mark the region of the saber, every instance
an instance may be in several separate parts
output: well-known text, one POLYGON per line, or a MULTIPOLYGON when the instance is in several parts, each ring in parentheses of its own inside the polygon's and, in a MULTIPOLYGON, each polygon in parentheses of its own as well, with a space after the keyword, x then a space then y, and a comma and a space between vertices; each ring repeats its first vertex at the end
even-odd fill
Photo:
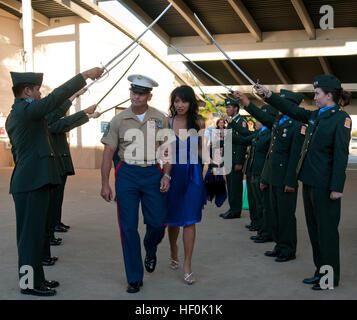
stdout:
POLYGON ((195 17, 199 23, 216 46, 221 52, 231 63, 253 86, 256 86, 256 83, 239 67, 225 52, 220 46, 207 29, 195 13, 194 14, 195 17))
POLYGON ((137 60, 139 58, 140 54, 139 53, 136 57, 126 70, 119 79, 112 87, 99 101, 96 105, 97 107, 108 95, 116 86, 123 78, 126 74, 131 68, 137 60))
POLYGON ((129 101, 130 99, 130 98, 114 106, 103 111, 99 113, 101 115, 115 108, 116 108, 121 105, 129 101))
POLYGON ((222 87, 226 88, 229 92, 233 93, 235 91, 231 88, 230 88, 227 86, 222 82, 213 76, 197 64, 191 60, 186 56, 178 49, 173 45, 171 43, 170 46, 173 49, 182 56, 189 62, 201 71, 207 76, 217 83, 221 85, 222 87))
POLYGON ((203 95, 205 99, 207 99, 209 102, 215 109, 220 115, 221 116, 223 117, 223 114, 217 107, 209 97, 207 96, 206 95, 202 89, 199 85, 194 77, 190 68, 188 66, 187 69, 188 70, 191 77, 203 95))
MULTIPOLYGON (((169 9, 172 5, 172 3, 170 3, 152 23, 135 39, 124 49, 117 55, 112 59, 105 65, 101 68, 105 70, 109 67, 110 63, 111 64, 117 59, 137 42, 144 36, 146 32, 150 30, 160 19, 169 9)), ((104 76, 104 74, 101 77, 95 80, 89 85, 86 87, 88 88, 104 76)), ((104 73, 106 74, 109 72, 104 73)))
POLYGON ((109 69, 106 69, 106 70, 102 75, 101 77, 93 81, 85 87, 87 89, 93 85, 95 83, 101 79, 117 66, 119 64, 128 56, 136 49, 136 47, 140 45, 141 41, 142 40, 140 40, 133 49, 132 49, 122 58, 113 66, 109 69))

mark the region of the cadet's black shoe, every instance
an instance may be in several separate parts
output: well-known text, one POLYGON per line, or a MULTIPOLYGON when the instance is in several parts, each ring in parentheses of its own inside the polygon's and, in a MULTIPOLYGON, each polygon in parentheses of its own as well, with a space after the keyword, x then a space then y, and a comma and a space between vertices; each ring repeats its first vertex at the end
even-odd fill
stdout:
POLYGON ((249 231, 254 231, 252 232, 259 231, 259 228, 254 226, 251 226, 249 229, 249 231))
POLYGON ((270 238, 267 238, 259 236, 259 238, 253 241, 256 243, 262 243, 271 242, 274 241, 270 238))
POLYGON ((222 213, 218 216, 223 217, 227 215, 232 211, 230 209, 224 213, 222 213))
POLYGON ((62 241, 62 240, 63 239, 59 240, 61 238, 55 238, 50 240, 50 245, 53 246, 57 246, 61 245, 62 241))
POLYGON ((65 233, 63 232, 67 232, 69 231, 65 228, 59 225, 55 226, 55 232, 60 232, 65 233))
POLYGON ((239 213, 234 213, 230 212, 229 214, 223 216, 222 218, 225 219, 230 219, 241 218, 241 214, 239 213))
POLYGON ((244 226, 248 229, 249 229, 253 226, 250 224, 249 224, 244 226))
POLYGON ((256 235, 255 236, 251 236, 250 239, 252 240, 256 240, 260 238, 260 236, 256 235))
POLYGON ((51 259, 56 262, 58 259, 58 257, 56 256, 52 256, 51 259))
POLYGON ((60 222, 59 226, 66 229, 70 229, 70 226, 66 225, 62 222, 60 222))
POLYGON ((143 282, 141 281, 139 282, 129 283, 126 291, 129 293, 135 293, 140 291, 140 287, 143 286, 143 282))
POLYGON ((280 253, 279 251, 274 249, 275 250, 270 251, 266 251, 264 254, 265 256, 272 257, 277 257, 281 254, 280 253))
POLYGON ((44 280, 43 285, 50 288, 55 288, 59 286, 60 285, 58 281, 52 280, 44 280))
POLYGON ((28 289, 21 289, 20 293, 21 292, 23 294, 41 296, 53 296, 56 294, 56 290, 52 289, 51 288, 44 285, 44 284, 39 287, 40 288, 28 289))
POLYGON ((319 284, 320 280, 320 277, 315 276, 311 278, 305 278, 302 282, 306 284, 314 285, 315 284, 319 284))
POLYGON ((42 265, 45 266, 53 266, 55 263, 54 259, 53 261, 52 258, 47 258, 49 259, 43 259, 42 261, 42 265))
POLYGON ((291 255, 282 255, 282 254, 278 256, 275 260, 277 262, 285 262, 296 259, 296 258, 295 254, 291 255))
POLYGON ((150 258, 147 256, 146 255, 144 263, 146 271, 150 273, 152 273, 155 269, 156 265, 156 261, 157 261, 156 257, 152 258, 150 258))

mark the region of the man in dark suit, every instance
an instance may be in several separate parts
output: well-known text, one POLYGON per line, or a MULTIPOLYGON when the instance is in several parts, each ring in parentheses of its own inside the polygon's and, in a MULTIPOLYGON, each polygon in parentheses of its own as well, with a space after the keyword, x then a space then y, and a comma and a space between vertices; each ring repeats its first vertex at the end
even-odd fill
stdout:
POLYGON ((18 261, 21 293, 44 296, 53 296, 56 292, 53 288, 60 284, 56 281, 46 281, 42 264, 46 217, 48 210, 50 188, 61 183, 61 177, 55 162, 54 152, 49 140, 48 126, 45 117, 48 113, 62 105, 64 101, 84 87, 88 78, 95 79, 102 75, 104 69, 98 68, 93 68, 74 77, 56 89, 46 97, 41 99, 40 88, 42 84, 43 73, 19 73, 11 72, 15 101, 7 121, 6 126, 12 148, 15 165, 10 184, 10 191, 15 203, 17 230, 18 261), (28 271, 23 277, 27 277, 28 282, 24 283, 22 277, 23 269, 28 271))

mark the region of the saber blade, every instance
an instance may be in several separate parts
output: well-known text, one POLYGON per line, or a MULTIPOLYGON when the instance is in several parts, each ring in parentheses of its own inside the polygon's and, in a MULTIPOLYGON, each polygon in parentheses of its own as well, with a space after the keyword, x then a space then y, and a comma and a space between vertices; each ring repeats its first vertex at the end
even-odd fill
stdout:
POLYGON ((101 112, 100 115, 101 115, 113 109, 118 107, 123 104, 131 100, 130 99, 130 98, 116 105, 101 112))
POLYGON ((213 76, 197 64, 191 60, 178 49, 173 45, 171 43, 170 46, 173 49, 182 56, 189 62, 201 71, 207 76, 220 85, 226 89, 230 92, 232 93, 235 91, 231 88, 230 88, 227 86, 222 82, 213 76))
POLYGON ((195 19, 196 18, 199 23, 216 46, 221 52, 242 75, 254 86, 256 86, 256 83, 239 67, 228 55, 221 47, 213 37, 207 29, 202 22, 194 12, 195 19))

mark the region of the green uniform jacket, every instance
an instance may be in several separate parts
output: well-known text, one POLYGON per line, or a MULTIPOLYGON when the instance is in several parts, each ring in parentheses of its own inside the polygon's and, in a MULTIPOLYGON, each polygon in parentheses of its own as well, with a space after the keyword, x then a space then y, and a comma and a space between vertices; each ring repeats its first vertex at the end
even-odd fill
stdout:
POLYGON ((275 186, 288 186, 296 188, 298 186, 296 170, 304 138, 304 134, 303 125, 295 120, 289 119, 285 121, 282 125, 278 125, 281 117, 275 117, 261 110, 252 103, 250 103, 245 109, 254 117, 266 126, 272 130, 271 140, 269 150, 268 150, 262 174, 262 182, 275 186))
POLYGON ((87 115, 84 111, 80 111, 72 115, 65 117, 51 124, 49 128, 51 135, 54 150, 58 155, 60 159, 61 175, 74 175, 75 173, 73 164, 70 152, 70 148, 67 139, 66 133, 73 129, 86 123, 90 120, 87 115))
POLYGON ((347 166, 352 123, 350 117, 346 112, 342 111, 340 106, 336 106, 324 112, 318 117, 319 110, 312 111, 301 108, 292 103, 281 98, 274 93, 267 101, 279 110, 295 119, 308 124, 306 135, 298 166, 299 179, 305 184, 317 187, 326 187, 330 190, 342 193, 346 177, 345 171, 347 166))
MULTIPOLYGON (((252 133, 248 130, 248 126, 246 121, 238 114, 232 119, 231 123, 228 124, 227 129, 232 129, 232 135, 238 135, 247 136, 251 134, 252 133)), ((246 145, 240 144, 233 144, 232 147, 232 165, 239 164, 243 165, 245 161, 246 151, 247 148, 246 145)))
POLYGON ((268 128, 262 132, 256 131, 248 136, 246 137, 239 136, 233 135, 232 140, 234 144, 237 143, 248 146, 251 145, 248 158, 246 162, 245 169, 245 174, 248 176, 260 176, 263 170, 266 157, 267 153, 269 149, 271 138, 271 132, 268 128))
POLYGON ((46 97, 37 101, 30 102, 24 99, 16 99, 7 121, 7 130, 10 140, 15 161, 15 166, 10 183, 10 193, 15 193, 26 192, 40 188, 45 185, 50 184, 61 184, 61 179, 55 161, 55 155, 49 140, 48 126, 45 118, 46 114, 59 107, 71 96, 85 86, 85 82, 82 75, 79 74, 55 90, 46 97))

